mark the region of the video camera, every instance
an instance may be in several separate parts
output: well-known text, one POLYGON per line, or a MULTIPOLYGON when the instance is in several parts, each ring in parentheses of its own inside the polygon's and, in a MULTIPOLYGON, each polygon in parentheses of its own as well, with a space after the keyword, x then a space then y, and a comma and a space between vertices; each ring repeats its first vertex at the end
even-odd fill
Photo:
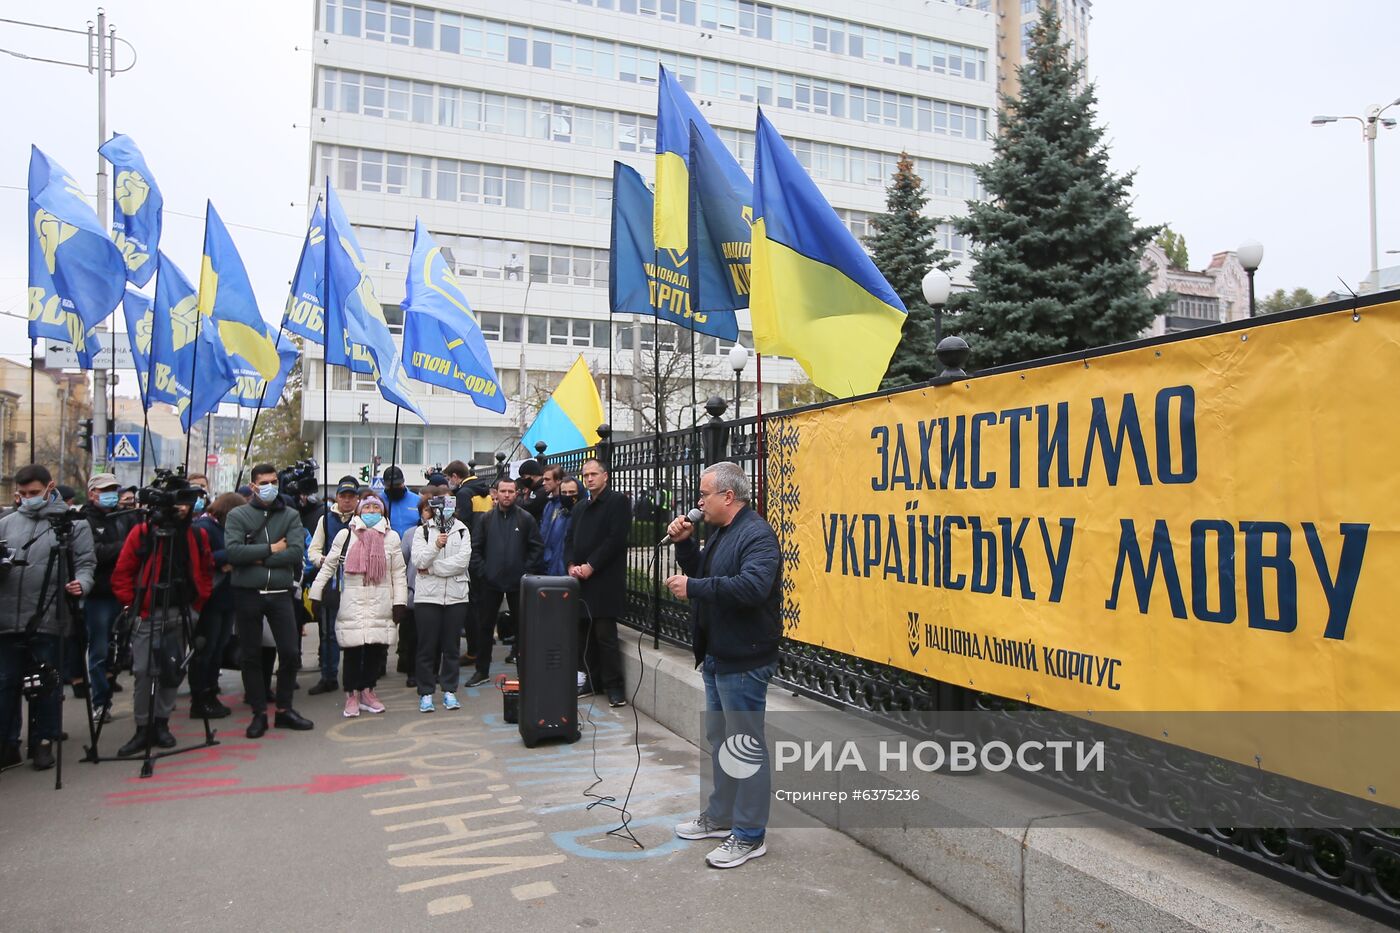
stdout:
POLYGON ((290 466, 278 472, 279 487, 282 493, 295 499, 300 495, 312 495, 318 492, 319 486, 317 474, 319 466, 315 458, 298 461, 290 466))
POLYGON ((180 505, 193 506, 203 493, 200 489, 190 486, 186 478, 184 466, 171 469, 157 468, 150 484, 138 490, 137 495, 138 503, 147 513, 150 520, 157 525, 173 523, 175 519, 175 508, 180 505))
POLYGON ((455 511, 456 501, 453 496, 434 496, 427 501, 433 513, 433 523, 439 531, 445 533, 450 529, 455 511))

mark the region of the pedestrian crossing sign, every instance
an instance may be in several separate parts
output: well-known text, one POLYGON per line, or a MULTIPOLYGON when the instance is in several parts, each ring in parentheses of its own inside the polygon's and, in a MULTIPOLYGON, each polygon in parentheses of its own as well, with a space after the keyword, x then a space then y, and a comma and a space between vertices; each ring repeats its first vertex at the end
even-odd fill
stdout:
POLYGON ((108 452, 108 461, 113 462, 139 462, 141 458, 141 435, 137 433, 120 433, 109 435, 108 452))

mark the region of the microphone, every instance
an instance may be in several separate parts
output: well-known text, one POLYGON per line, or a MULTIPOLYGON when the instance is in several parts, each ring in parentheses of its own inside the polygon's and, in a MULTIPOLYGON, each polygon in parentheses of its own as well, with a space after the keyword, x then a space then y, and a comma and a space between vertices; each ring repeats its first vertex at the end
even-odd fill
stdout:
MULTIPOLYGON (((689 524, 693 526, 699 523, 703 518, 703 512, 698 508, 694 508, 688 512, 684 518, 689 524)), ((657 547, 662 547, 667 545, 673 543, 670 534, 666 534, 657 547)))

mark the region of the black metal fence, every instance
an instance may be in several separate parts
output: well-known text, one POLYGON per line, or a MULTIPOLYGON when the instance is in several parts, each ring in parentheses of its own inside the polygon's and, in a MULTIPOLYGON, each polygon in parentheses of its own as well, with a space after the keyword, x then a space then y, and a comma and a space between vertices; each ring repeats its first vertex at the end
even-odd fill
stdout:
MULTIPOLYGON (((755 504, 764 509, 784 548, 793 529, 784 516, 800 492, 784 483, 788 468, 780 446, 785 418, 823 405, 765 414, 761 433, 757 417, 723 421, 724 403, 717 398, 710 401, 711 419, 695 428, 617 441, 605 434, 596 448, 547 455, 548 462, 576 475, 586 457, 597 456, 610 466, 610 485, 631 500, 634 519, 628 555, 628 625, 672 645, 689 647, 689 610, 662 587, 661 580, 677 571, 671 548, 657 548, 669 521, 695 504, 700 472, 706 464, 725 458, 745 467, 755 494, 755 504)), ((1380 921, 1400 928, 1400 828, 1361 826, 1350 829, 1267 829, 1231 827, 1225 814, 1212 826, 1159 830, 1165 834, 1380 921)), ((1034 707, 809 644, 784 639, 777 678, 786 688, 833 705, 878 714, 894 723, 926 721, 928 712, 974 710, 1027 711, 1034 707)), ((1118 754, 1109 755, 1109 773, 1091 782, 1071 783, 1070 777, 1036 778, 1107 810, 1173 824, 1173 809, 1194 784, 1257 798, 1261 791, 1258 773, 1172 745, 1125 733, 1118 754)), ((1304 786, 1281 779, 1262 790, 1281 811, 1306 813, 1313 802, 1304 786)), ((1260 324, 1248 320, 1076 354, 1078 359, 1260 324)), ((1397 297, 1393 294, 1355 302, 1341 302, 1270 317, 1277 321, 1349 309, 1397 297)), ((945 364, 961 365, 962 355, 939 354, 945 364)), ((1064 361, 1062 357, 1029 365, 1064 361)))

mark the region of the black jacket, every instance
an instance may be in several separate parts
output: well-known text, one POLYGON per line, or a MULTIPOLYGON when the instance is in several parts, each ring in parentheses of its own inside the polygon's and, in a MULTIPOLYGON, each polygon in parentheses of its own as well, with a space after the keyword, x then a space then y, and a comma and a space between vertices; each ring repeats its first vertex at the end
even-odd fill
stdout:
POLYGON ((564 565, 591 564, 594 574, 587 580, 581 581, 581 596, 594 618, 615 618, 625 614, 627 598, 626 556, 632 519, 630 508, 624 496, 608 487, 599 495, 575 504, 565 538, 564 549, 564 565))
POLYGON ((523 495, 517 500, 517 504, 534 517, 537 522, 541 520, 544 508, 549 498, 542 485, 537 485, 529 490, 528 495, 523 495))
POLYGON ((137 522, 137 516, 129 510, 105 510, 89 502, 83 506, 82 513, 92 531, 93 544, 97 563, 92 591, 87 596, 112 598, 111 576, 128 533, 137 522))
POLYGON ((537 523, 533 517, 518 506, 512 506, 511 510, 503 512, 497 507, 484 514, 479 527, 479 533, 472 535, 473 549, 469 567, 471 574, 479 576, 488 587, 507 593, 517 590, 522 574, 542 572, 543 543, 537 523))
POLYGON ((692 644, 697 667, 708 654, 716 659, 716 673, 737 673, 776 662, 782 633, 781 612, 781 558, 777 537, 769 524, 753 509, 745 506, 728 526, 712 531, 702 550, 692 537, 676 545, 676 559, 688 577, 688 598, 691 605, 692 644))
POLYGON ((489 509, 484 507, 495 508, 489 499, 490 491, 490 483, 484 479, 473 476, 466 479, 457 489, 455 493, 456 503, 455 516, 467 525, 470 536, 475 539, 478 534, 481 518, 489 509))

